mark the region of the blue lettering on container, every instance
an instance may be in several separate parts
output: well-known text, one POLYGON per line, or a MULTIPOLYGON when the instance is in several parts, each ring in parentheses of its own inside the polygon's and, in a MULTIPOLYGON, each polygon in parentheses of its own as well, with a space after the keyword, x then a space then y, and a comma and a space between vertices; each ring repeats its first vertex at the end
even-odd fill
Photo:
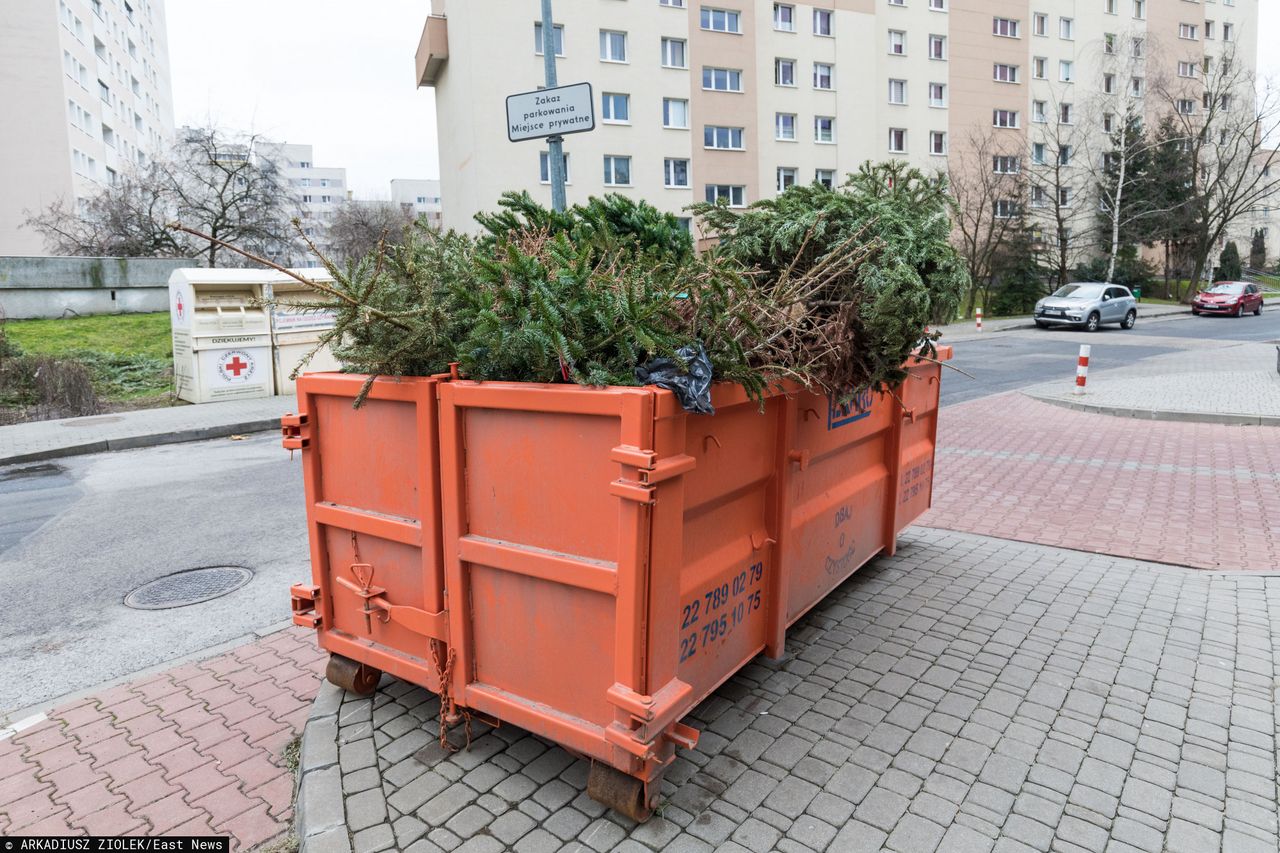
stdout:
POLYGON ((834 396, 829 396, 828 425, 829 430, 844 426, 869 416, 874 398, 873 393, 869 390, 864 390, 856 395, 851 401, 843 404, 838 404, 834 396))

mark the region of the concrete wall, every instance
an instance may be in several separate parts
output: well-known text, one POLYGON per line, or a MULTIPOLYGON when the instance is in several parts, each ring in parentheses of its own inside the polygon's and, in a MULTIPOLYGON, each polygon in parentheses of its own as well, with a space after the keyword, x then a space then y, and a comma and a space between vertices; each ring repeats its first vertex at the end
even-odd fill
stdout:
POLYGON ((57 257, 18 257, 0 256, 0 312, 9 319, 18 319, 100 314, 168 311, 168 281, 173 269, 198 266, 199 262, 185 259, 57 257))

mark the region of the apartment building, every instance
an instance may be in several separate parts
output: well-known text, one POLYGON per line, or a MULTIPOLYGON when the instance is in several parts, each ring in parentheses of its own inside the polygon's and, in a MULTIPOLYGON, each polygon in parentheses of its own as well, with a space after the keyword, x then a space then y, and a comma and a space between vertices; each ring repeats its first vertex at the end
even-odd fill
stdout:
MULTIPOLYGON (((1082 215, 1089 204, 1086 165, 1101 152, 1126 99, 1147 99, 1149 113, 1159 112, 1150 82, 1228 53, 1256 68, 1258 0, 817 0, 808 4, 755 0, 555 0, 554 21, 559 83, 592 83, 597 129, 565 138, 569 203, 608 191, 635 196, 679 215, 694 201, 725 199, 731 206, 743 206, 799 182, 835 182, 867 160, 900 158, 927 170, 945 169, 950 158, 973 155, 978 138, 1002 150, 992 169, 1017 171, 1054 163, 1052 188, 1039 183, 1029 204, 1042 209, 1062 205, 1082 215)), ((482 4, 434 0, 416 54, 417 85, 435 87, 438 118, 444 226, 467 229, 475 212, 491 207, 504 189, 526 189, 547 204, 550 200, 545 142, 507 142, 504 97, 538 88, 543 79, 540 7, 534 0, 511 0, 482 4)), ((1002 210, 1011 216, 1024 200, 1009 199, 1002 210)))
POLYGON ((392 179, 390 183, 392 202, 399 204, 416 218, 425 217, 429 225, 438 229, 441 224, 441 190, 440 181, 427 179, 392 179))
POLYGON ((0 113, 6 126, 0 141, 0 255, 39 255, 47 252, 40 234, 22 226, 27 217, 60 199, 75 204, 111 184, 132 164, 145 164, 151 153, 168 145, 173 133, 173 113, 163 0, 4 0, 0 21, 0 113))
POLYGON ((348 199, 346 168, 341 167, 315 166, 312 145, 306 144, 265 142, 260 145, 260 156, 275 163, 284 176, 299 202, 303 233, 323 251, 328 250, 327 229, 339 204, 348 199))

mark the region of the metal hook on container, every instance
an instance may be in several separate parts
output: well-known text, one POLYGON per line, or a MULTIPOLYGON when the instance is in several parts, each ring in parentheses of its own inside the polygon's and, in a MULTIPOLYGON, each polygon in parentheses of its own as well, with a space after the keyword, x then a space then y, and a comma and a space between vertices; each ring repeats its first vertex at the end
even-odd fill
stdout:
POLYGON ((707 434, 703 440, 703 448, 705 453, 708 450, 709 444, 713 442, 718 448, 722 448, 723 446, 719 440, 712 434, 707 434))

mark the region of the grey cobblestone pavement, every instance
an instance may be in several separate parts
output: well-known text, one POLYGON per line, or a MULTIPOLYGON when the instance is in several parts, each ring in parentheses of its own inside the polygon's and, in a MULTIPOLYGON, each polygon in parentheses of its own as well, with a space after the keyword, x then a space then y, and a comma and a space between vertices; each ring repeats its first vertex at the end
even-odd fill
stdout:
POLYGON ((697 750, 682 753, 667 773, 661 814, 639 827, 586 797, 587 763, 515 727, 478 731, 469 751, 445 755, 436 741, 438 704, 425 690, 387 679, 372 699, 351 698, 326 684, 317 698, 303 741, 298 823, 304 851, 633 851, 822 851, 1123 853, 1127 851, 1277 851, 1276 642, 1280 619, 1280 577, 1203 572, 917 527, 902 536, 898 555, 869 564, 791 629, 784 662, 753 661, 685 720, 702 731, 697 750))

